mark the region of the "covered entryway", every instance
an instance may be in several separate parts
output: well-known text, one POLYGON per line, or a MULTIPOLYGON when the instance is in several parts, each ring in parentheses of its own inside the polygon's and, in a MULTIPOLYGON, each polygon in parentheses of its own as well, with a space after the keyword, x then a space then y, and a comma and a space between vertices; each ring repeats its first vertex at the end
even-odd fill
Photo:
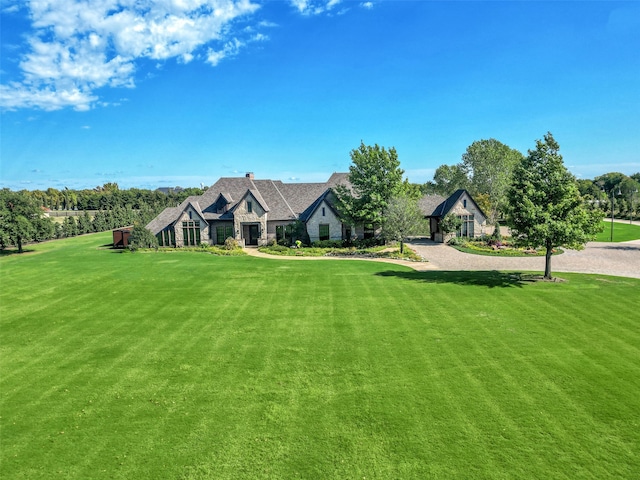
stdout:
POLYGON ((259 224, 243 224, 243 237, 245 240, 245 244, 247 245, 258 246, 258 241, 260 237, 260 228, 259 224))

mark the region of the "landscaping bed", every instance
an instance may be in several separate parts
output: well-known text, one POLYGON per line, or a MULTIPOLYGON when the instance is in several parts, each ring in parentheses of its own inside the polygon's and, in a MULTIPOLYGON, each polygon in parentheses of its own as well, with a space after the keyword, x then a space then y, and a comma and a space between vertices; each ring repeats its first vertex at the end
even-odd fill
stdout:
POLYGON ((401 254, 399 246, 393 246, 383 245, 363 247, 352 246, 348 247, 328 246, 311 246, 289 247, 276 244, 258 247, 259 251, 267 254, 283 256, 295 256, 318 257, 326 256, 333 257, 383 258, 399 259, 413 261, 425 261, 417 253, 405 245, 401 254))
MULTIPOLYGON (((476 239, 470 239, 454 238, 448 244, 461 252, 481 255, 507 257, 518 257, 541 256, 546 256, 546 248, 535 249, 516 247, 507 239, 499 241, 484 238, 476 239)), ((553 249, 553 255, 555 255, 563 253, 562 249, 553 249)))

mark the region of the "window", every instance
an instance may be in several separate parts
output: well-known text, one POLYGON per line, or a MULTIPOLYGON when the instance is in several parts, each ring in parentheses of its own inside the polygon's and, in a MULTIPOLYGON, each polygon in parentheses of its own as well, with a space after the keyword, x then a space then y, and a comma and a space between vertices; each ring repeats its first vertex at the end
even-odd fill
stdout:
POLYGON ((325 207, 322 207, 322 215, 324 218, 325 214, 326 216, 325 207))
POLYGON ((321 241, 325 240, 329 240, 330 238, 329 224, 320 224, 319 227, 319 240, 321 241))
POLYGON ((220 244, 218 245, 224 244, 225 240, 225 227, 223 226, 217 226, 216 229, 216 244, 220 244))
POLYGON ((251 201, 247 201, 247 209, 248 213, 252 213, 253 209, 252 208, 252 203, 251 201))
POLYGON ((175 246, 175 233, 173 229, 169 230, 164 230, 158 233, 156 236, 158 240, 158 246, 175 246))
POLYGON ((463 199, 463 207, 466 208, 467 206, 467 200, 465 199, 463 199))
POLYGON ((294 227, 291 223, 287 225, 276 225, 276 241, 282 241, 286 242, 287 239, 291 240, 293 236, 293 231, 294 227))
POLYGON ((469 237, 474 237, 474 215, 473 214, 469 215, 464 215, 458 216, 462 221, 461 227, 458 233, 458 236, 469 237))
POLYGON ((201 240, 200 233, 200 222, 191 220, 182 222, 183 230, 183 240, 184 246, 192 246, 199 245, 201 240))
POLYGON ((233 231, 233 226, 216 226, 216 244, 220 244, 220 245, 224 244, 226 239, 230 237, 234 238, 233 231))

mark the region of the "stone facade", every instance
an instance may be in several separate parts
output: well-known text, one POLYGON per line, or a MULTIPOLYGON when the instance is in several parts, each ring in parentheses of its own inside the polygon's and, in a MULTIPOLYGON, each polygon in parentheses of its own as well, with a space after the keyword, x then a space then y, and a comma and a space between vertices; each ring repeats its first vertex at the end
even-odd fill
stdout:
POLYGON ((244 199, 239 202, 234 212, 234 231, 239 242, 244 245, 248 245, 252 244, 263 245, 267 243, 267 220, 268 214, 258 201, 252 194, 248 193, 244 199), (253 238, 251 234, 251 225, 258 227, 257 238, 253 238), (241 237, 238 239, 238 232, 241 237))
POLYGON ((439 215, 429 216, 432 241, 440 242, 446 242, 454 236, 477 237, 485 234, 486 221, 486 217, 466 190, 456 192, 441 205, 445 205, 439 215), (463 225, 459 231, 446 234, 440 229, 440 221, 445 215, 450 213, 457 216, 463 220, 463 225), (456 201, 451 201, 453 197, 456 201), (447 201, 451 204, 446 205, 447 201))
POLYGON ((307 232, 311 242, 320 241, 320 225, 328 225, 329 235, 329 240, 343 240, 343 225, 330 205, 326 201, 322 201, 318 207, 307 221, 307 232))

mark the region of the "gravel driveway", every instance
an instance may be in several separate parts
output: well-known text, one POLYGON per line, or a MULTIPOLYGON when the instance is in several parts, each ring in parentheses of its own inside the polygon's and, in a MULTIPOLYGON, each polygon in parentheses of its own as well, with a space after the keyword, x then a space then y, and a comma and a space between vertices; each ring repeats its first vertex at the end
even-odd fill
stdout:
MULTIPOLYGON (((594 273, 617 276, 640 278, 640 240, 628 242, 614 243, 589 242, 583 251, 569 250, 565 249, 563 254, 552 257, 551 269, 552 273, 563 272, 594 273)), ((415 251, 429 262, 430 269, 445 270, 515 270, 544 272, 545 262, 544 257, 517 257, 513 258, 477 255, 460 252, 452 247, 429 240, 414 240, 409 244, 415 251)))

